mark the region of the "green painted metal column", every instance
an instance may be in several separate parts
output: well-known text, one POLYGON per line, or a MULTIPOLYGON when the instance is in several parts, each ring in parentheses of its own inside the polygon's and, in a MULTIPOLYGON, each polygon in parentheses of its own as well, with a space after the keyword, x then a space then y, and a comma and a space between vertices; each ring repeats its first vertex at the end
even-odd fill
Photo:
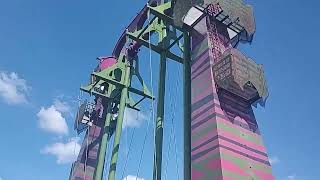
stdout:
POLYGON ((125 85, 122 90, 121 93, 120 105, 118 115, 116 128, 113 146, 112 155, 111 160, 109 173, 108 180, 115 180, 116 170, 117 163, 118 159, 118 155, 120 146, 120 141, 122 129, 123 120, 125 107, 128 94, 128 89, 130 82, 130 75, 131 77, 130 70, 130 66, 127 65, 125 75, 125 85))
POLYGON ((162 26, 162 30, 161 34, 159 31, 159 43, 162 43, 162 47, 163 51, 160 54, 160 70, 159 74, 158 93, 157 110, 155 136, 155 151, 154 164, 153 179, 156 180, 161 180, 162 158, 163 133, 163 125, 164 111, 165 89, 166 67, 166 58, 167 36, 167 30, 165 26, 163 21, 161 21, 160 26, 162 26))
POLYGON ((188 32, 184 32, 183 37, 184 35, 184 73, 183 77, 184 85, 184 180, 191 180, 191 38, 189 33, 188 32))
POLYGON ((102 180, 103 176, 103 172, 105 161, 105 159, 107 148, 108 143, 109 129, 111 117, 110 108, 110 103, 108 103, 107 112, 107 113, 104 126, 102 139, 101 142, 98 158, 98 162, 94 177, 94 180, 102 180))

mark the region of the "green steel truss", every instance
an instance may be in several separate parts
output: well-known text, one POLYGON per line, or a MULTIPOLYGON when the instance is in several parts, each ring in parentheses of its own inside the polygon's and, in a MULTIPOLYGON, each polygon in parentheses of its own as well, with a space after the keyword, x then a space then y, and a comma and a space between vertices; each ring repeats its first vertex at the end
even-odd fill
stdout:
MULTIPOLYGON (((119 109, 114 138, 110 168, 109 179, 115 179, 115 173, 121 134, 124 112, 125 106, 137 110, 139 110, 138 106, 140 102, 146 98, 154 99, 140 75, 138 65, 139 60, 138 57, 133 59, 136 63, 135 67, 132 61, 130 62, 125 55, 126 54, 121 54, 116 64, 100 72, 95 72, 91 74, 91 82, 86 86, 80 88, 81 90, 90 94, 90 95, 101 96, 107 99, 109 103, 115 103, 119 103, 119 109), (131 80, 133 76, 137 77, 141 85, 140 89, 131 86, 131 80), (141 98, 138 102, 134 102, 134 101, 130 96, 130 92, 140 96, 141 98), (102 94, 98 89, 102 86, 106 87, 106 91, 102 94)), ((106 151, 109 140, 111 138, 110 133, 110 123, 111 121, 110 104, 107 104, 107 112, 103 134, 99 153, 98 158, 98 164, 96 169, 94 178, 101 180, 103 175, 103 171, 106 151)))
MULTIPOLYGON (((167 2, 155 7, 148 6, 148 10, 153 17, 141 29, 137 29, 133 32, 127 32, 127 37, 154 51, 160 55, 160 66, 158 90, 156 125, 154 164, 153 180, 161 180, 162 154, 163 132, 164 109, 166 62, 167 58, 171 59, 184 65, 184 156, 184 180, 191 180, 191 87, 191 72, 190 37, 189 32, 182 29, 189 29, 174 26, 172 17, 168 16, 165 12, 172 9, 171 2, 167 2), (182 57, 171 51, 173 46, 178 46, 183 53, 182 57), (149 37, 155 34, 159 37, 157 45, 149 40, 149 37), (183 46, 179 41, 183 39, 183 46)), ((136 67, 127 59, 126 55, 122 53, 119 57, 117 63, 111 67, 99 72, 95 72, 91 74, 91 81, 89 85, 81 88, 81 90, 96 96, 102 96, 108 99, 108 102, 116 102, 120 104, 116 126, 108 179, 115 180, 116 169, 118 158, 118 154, 125 106, 139 111, 137 105, 146 98, 155 99, 146 86, 140 75, 138 66, 139 60, 136 56, 135 60, 136 67), (137 76, 142 88, 138 89, 131 86, 131 80, 133 76, 137 76), (142 97, 138 102, 134 102, 128 93, 133 93, 142 97), (104 94, 96 90, 103 84, 107 89, 104 94)), ((105 121, 104 133, 102 139, 98 159, 98 165, 95 172, 94 180, 102 180, 105 157, 107 146, 111 137, 109 128, 111 119, 110 109, 107 107, 107 115, 105 121)))
POLYGON ((155 7, 148 6, 148 10, 153 16, 149 23, 142 28, 130 33, 129 31, 127 34, 129 38, 156 52, 156 53, 160 54, 160 66, 158 90, 157 113, 156 119, 155 150, 154 165, 153 180, 161 180, 162 155, 163 133, 164 107, 165 85, 166 63, 166 57, 184 65, 184 180, 191 180, 191 62, 191 50, 189 28, 185 27, 181 28, 174 25, 172 17, 169 16, 164 12, 172 10, 171 2, 168 2, 155 7), (171 48, 175 46, 176 45, 183 51, 183 57, 180 56, 171 51, 171 48), (150 34, 158 34, 158 42, 156 45, 147 39, 152 35, 150 34), (181 45, 180 41, 183 37, 183 45, 181 45))

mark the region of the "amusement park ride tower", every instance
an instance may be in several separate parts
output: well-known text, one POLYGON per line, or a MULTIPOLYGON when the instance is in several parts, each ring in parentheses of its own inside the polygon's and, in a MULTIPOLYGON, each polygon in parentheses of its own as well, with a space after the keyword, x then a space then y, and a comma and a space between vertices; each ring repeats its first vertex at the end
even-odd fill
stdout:
MULTIPOLYGON (((77 160, 73 164, 70 174, 70 180, 102 180, 107 146, 114 137, 108 179, 115 180, 122 125, 125 107, 139 110, 137 106, 140 102, 147 98, 152 100, 157 99, 157 107, 154 162, 153 180, 161 180, 164 108, 166 61, 170 59, 182 64, 184 68, 184 153, 184 180, 274 180, 268 158, 252 108, 258 104, 264 105, 268 93, 262 67, 236 49, 239 42, 251 42, 255 31, 255 26, 252 8, 241 0, 150 0, 129 25, 118 41, 111 57, 99 57, 100 63, 91 75, 90 85, 80 88, 94 97, 94 102, 83 102, 79 109, 76 120, 75 129, 79 132, 86 131, 85 138, 77 160), (160 54, 160 64, 158 94, 156 98, 151 94, 140 75, 138 52, 142 45, 160 54), (134 75, 139 79, 141 87, 133 87, 131 80, 134 75), (171 49, 175 46, 181 49, 183 56, 171 49), (136 102, 131 98, 132 94, 142 97, 136 102), (158 38, 156 44, 151 36, 158 38)), ((169 180, 176 180, 174 176, 169 180)))

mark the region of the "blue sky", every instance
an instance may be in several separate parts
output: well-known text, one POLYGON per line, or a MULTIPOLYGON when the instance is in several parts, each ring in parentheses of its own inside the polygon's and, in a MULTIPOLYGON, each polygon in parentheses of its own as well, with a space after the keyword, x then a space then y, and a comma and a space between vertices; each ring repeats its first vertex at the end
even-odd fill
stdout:
MULTIPOLYGON (((130 1, 116 1, 98 0, 94 1, 74 0, 65 1, 33 0, 0 0, 0 102, 1 122, 0 139, 1 143, 0 154, 0 179, 7 180, 48 180, 67 179, 70 167, 69 163, 73 156, 74 146, 79 141, 72 129, 73 117, 77 104, 78 89, 80 85, 87 83, 89 74, 95 66, 97 56, 110 55, 113 47, 121 32, 146 2, 142 0, 130 1), (57 120, 53 127, 51 119, 57 120)), ((270 95, 265 108, 255 109, 257 119, 264 137, 264 141, 273 162, 274 175, 281 180, 319 180, 320 158, 317 152, 320 147, 319 118, 318 114, 320 95, 320 76, 318 56, 320 36, 317 32, 320 27, 320 21, 316 21, 320 14, 317 8, 320 4, 316 1, 306 3, 298 0, 286 1, 271 0, 267 1, 258 1, 248 0, 247 2, 253 5, 256 18, 257 30, 252 45, 240 45, 241 50, 264 66, 269 87, 270 95)), ((171 62, 168 66, 168 84, 166 114, 165 144, 170 144, 170 136, 171 118, 174 122, 177 152, 182 152, 182 107, 182 89, 176 88, 176 82, 180 88, 178 66, 171 62)), ((143 109, 144 116, 136 126, 133 147, 130 153, 130 162, 124 175, 137 175, 137 165, 131 162, 139 162, 141 149, 150 114, 150 102, 144 102, 143 109)), ((150 123, 139 177, 151 180, 152 150, 152 132, 150 123)), ((167 166, 167 177, 175 177, 177 172, 175 153, 167 154, 168 147, 165 147, 164 162, 167 166)), ((124 130, 122 149, 120 162, 124 161, 124 156, 133 132, 133 127, 124 130)), ((153 54, 153 83, 157 83, 157 57, 153 54)), ((142 50, 142 66, 148 67, 148 51, 142 50)), ((177 154, 179 170, 178 175, 182 172, 181 163, 182 153, 177 154)), ((150 85, 149 71, 145 70, 142 73, 146 81, 150 85)), ((123 169, 123 162, 119 164, 120 173, 123 169)), ((134 116, 133 112, 127 114, 134 116)))

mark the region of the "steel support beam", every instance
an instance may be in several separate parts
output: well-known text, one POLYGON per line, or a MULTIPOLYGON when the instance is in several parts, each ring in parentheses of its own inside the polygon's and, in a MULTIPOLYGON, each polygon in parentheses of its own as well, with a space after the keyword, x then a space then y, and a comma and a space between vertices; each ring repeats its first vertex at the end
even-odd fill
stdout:
POLYGON ((130 82, 130 66, 128 66, 126 67, 125 78, 125 85, 122 90, 121 92, 121 96, 118 114, 116 129, 114 137, 114 140, 112 154, 109 172, 108 180, 115 180, 116 173, 116 169, 118 158, 120 143, 122 128, 124 113, 126 102, 128 95, 128 89, 130 82))
POLYGON ((105 121, 104 129, 103 130, 103 134, 100 147, 98 158, 97 168, 96 169, 94 177, 94 180, 102 180, 103 176, 103 171, 105 162, 105 158, 107 149, 107 146, 109 138, 109 130, 111 118, 110 108, 110 104, 108 104, 107 113, 105 121))
POLYGON ((162 20, 160 24, 161 26, 162 24, 163 28, 162 32, 159 32, 159 43, 161 43, 162 47, 162 52, 160 52, 160 68, 159 75, 158 92, 157 111, 155 133, 155 151, 154 164, 153 179, 156 180, 161 180, 162 158, 163 133, 164 108, 165 94, 165 89, 166 67, 166 61, 167 51, 165 51, 166 48, 168 43, 167 36, 167 29, 162 20))
POLYGON ((184 63, 183 65, 184 69, 183 73, 184 93, 184 180, 191 180, 191 41, 190 34, 186 32, 183 33, 184 39, 184 63))

